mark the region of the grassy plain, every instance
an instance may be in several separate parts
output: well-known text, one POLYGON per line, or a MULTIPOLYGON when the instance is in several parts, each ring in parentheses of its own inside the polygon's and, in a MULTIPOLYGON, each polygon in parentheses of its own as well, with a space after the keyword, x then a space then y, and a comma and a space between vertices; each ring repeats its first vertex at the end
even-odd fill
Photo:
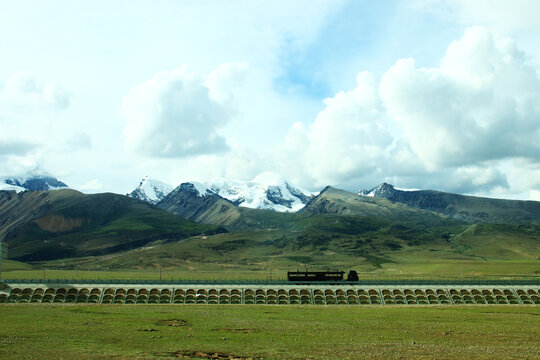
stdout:
POLYGON ((384 359, 414 358, 435 359, 540 359, 540 308, 536 306, 407 306, 403 307, 377 306, 348 306, 332 307, 313 306, 157 305, 79 305, 1 304, 0 309, 0 359, 139 359, 210 358, 210 354, 218 353, 224 359, 231 355, 241 358, 286 359, 356 359, 361 358, 384 359))
MULTIPOLYGON (((216 266, 210 270, 199 263, 196 270, 166 269, 160 271, 156 269, 140 270, 89 270, 35 269, 30 267, 2 271, 2 278, 7 280, 12 279, 92 279, 111 280, 115 279, 130 280, 195 280, 282 280, 286 279, 286 270, 281 269, 267 270, 252 270, 245 268, 228 268, 224 266, 220 269, 216 266)), ((360 277, 366 279, 381 279, 438 277, 463 278, 502 277, 506 278, 523 277, 531 277, 538 278, 539 262, 515 261, 500 261, 498 262, 455 262, 411 263, 396 265, 390 264, 375 272, 359 272, 360 277)), ((344 267, 340 269, 349 269, 344 267)))
MULTIPOLYGON (((164 267, 160 270, 157 266, 152 268, 138 269, 134 267, 89 270, 85 269, 57 267, 59 263, 49 264, 40 264, 35 266, 10 260, 4 260, 2 266, 2 279, 98 279, 107 280, 118 279, 141 280, 208 280, 285 280, 287 270, 295 270, 299 266, 287 259, 275 263, 270 263, 260 267, 238 264, 213 262, 209 263, 201 263, 181 262, 178 267, 164 267)), ((362 262, 351 259, 341 258, 342 262, 333 262, 327 267, 345 269, 357 269, 361 278, 367 279, 441 277, 462 278, 501 277, 509 278, 516 277, 531 277, 538 278, 540 273, 540 260, 490 260, 436 259, 429 259, 421 257, 404 256, 399 258, 394 262, 384 263, 377 269, 366 269, 362 262)), ((320 266, 310 268, 324 268, 320 266)), ((155 264, 160 264, 158 259, 155 264)))

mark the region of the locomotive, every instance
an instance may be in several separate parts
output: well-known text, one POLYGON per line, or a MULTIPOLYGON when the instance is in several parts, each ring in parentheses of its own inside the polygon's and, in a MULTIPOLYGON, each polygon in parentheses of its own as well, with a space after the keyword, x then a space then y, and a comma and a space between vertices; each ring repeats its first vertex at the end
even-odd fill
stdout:
POLYGON ((287 272, 287 276, 288 280, 292 282, 298 283, 325 282, 356 282, 359 280, 357 272, 354 270, 350 270, 348 274, 346 279, 344 279, 345 271, 297 271, 295 272, 287 272))

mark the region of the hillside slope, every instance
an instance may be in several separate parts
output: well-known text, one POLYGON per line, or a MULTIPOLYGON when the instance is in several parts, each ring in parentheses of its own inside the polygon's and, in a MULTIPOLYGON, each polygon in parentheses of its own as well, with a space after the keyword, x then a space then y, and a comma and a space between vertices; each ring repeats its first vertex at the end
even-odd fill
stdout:
POLYGON ((9 249, 9 257, 16 260, 30 261, 109 253, 120 250, 138 247, 159 239, 169 241, 176 240, 203 233, 211 234, 226 231, 218 226, 197 224, 143 202, 123 196, 109 193, 86 195, 73 190, 58 190, 54 191, 28 191, 20 193, 0 191, 0 240, 7 242, 9 249))
POLYGON ((302 213, 321 214, 330 214, 344 216, 363 216, 378 217, 386 219, 406 221, 405 220, 425 221, 424 222, 438 221, 445 217, 430 211, 412 208, 403 204, 393 203, 385 199, 361 196, 357 194, 328 186, 316 196, 312 198, 300 212, 302 213))

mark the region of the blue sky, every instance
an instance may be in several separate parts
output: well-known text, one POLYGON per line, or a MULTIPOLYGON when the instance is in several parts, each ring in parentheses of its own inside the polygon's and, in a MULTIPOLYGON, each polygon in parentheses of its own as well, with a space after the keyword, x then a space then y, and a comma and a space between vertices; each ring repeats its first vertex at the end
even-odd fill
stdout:
POLYGON ((275 172, 312 191, 329 184, 352 190, 372 187, 385 180, 402 187, 429 188, 472 194, 525 199, 540 199, 540 84, 538 74, 540 51, 536 43, 540 30, 537 0, 507 1, 422 0, 406 1, 156 1, 54 1, 0 1, 0 175, 18 175, 37 167, 56 175, 73 187, 88 192, 110 191, 125 193, 137 185, 140 178, 149 175, 174 185, 185 180, 205 180, 216 176, 247 180, 264 171, 275 172))
POLYGON ((367 70, 381 76, 398 58, 414 57, 420 66, 436 66, 450 41, 460 37, 463 31, 462 27, 434 17, 431 13, 417 11, 408 7, 401 1, 352 1, 344 4, 337 12, 327 19, 319 31, 314 41, 301 49, 292 45, 284 46, 280 60, 284 73, 275 80, 277 89, 281 91, 296 91, 301 94, 319 99, 331 96, 341 89, 354 86, 354 79, 359 69, 367 70))

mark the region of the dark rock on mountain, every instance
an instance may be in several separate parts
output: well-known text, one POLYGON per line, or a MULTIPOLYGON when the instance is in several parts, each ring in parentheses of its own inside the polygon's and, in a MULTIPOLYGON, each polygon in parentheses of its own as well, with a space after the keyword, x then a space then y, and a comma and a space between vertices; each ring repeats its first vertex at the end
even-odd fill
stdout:
POLYGON ((199 223, 224 225, 231 224, 240 216, 240 212, 237 206, 230 201, 225 199, 208 189, 195 186, 193 183, 182 183, 162 200, 156 205, 160 208, 199 223))

